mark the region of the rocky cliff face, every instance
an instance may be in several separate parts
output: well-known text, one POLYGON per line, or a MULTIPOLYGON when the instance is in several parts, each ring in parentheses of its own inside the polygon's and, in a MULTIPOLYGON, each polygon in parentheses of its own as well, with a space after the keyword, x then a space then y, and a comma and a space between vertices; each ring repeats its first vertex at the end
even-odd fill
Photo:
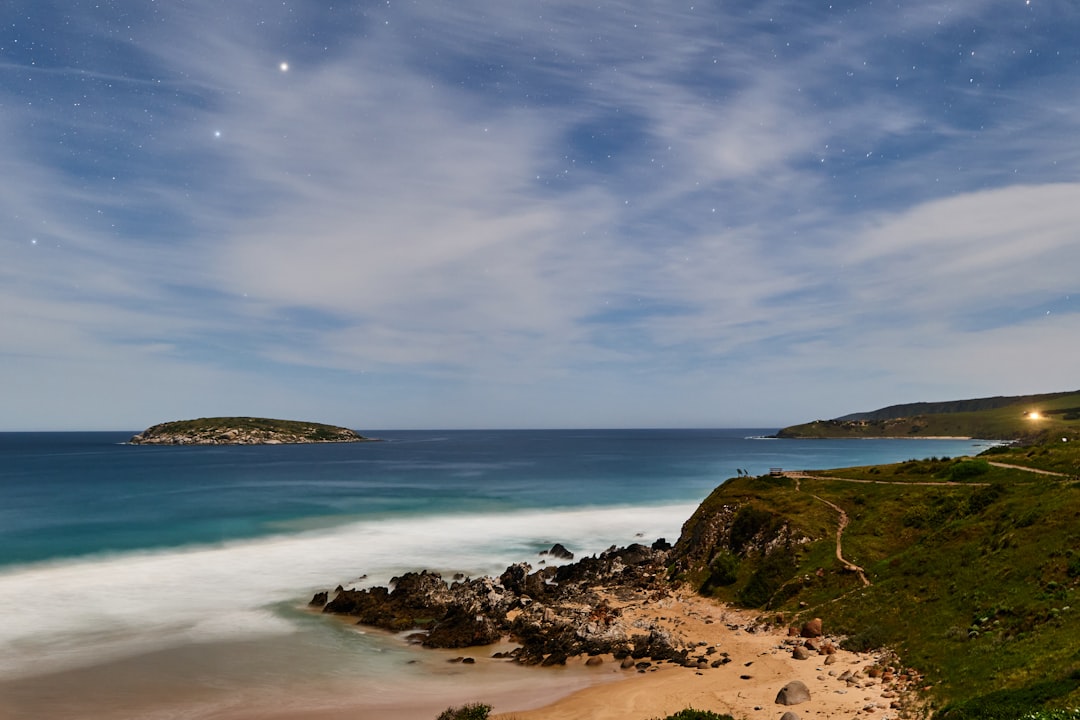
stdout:
POLYGON ((255 418, 205 418, 197 420, 169 422, 155 425, 132 437, 129 442, 133 444, 178 445, 255 445, 278 444, 359 442, 370 440, 349 429, 325 424, 255 418))

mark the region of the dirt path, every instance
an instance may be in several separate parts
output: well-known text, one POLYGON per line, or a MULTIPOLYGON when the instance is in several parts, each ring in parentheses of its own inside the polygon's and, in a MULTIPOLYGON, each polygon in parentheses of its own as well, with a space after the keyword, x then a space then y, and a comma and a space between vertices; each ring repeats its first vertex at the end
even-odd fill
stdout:
MULTIPOLYGON (((789 471, 784 474, 794 480, 796 492, 801 492, 801 480, 806 479, 832 480, 852 483, 929 486, 985 486, 989 483, 961 483, 950 481, 936 481, 914 482, 859 479, 816 475, 802 471, 789 471)), ((863 568, 844 558, 842 544, 843 533, 849 521, 847 513, 837 505, 816 495, 812 495, 813 498, 827 505, 838 513, 838 526, 836 536, 836 558, 846 570, 857 574, 864 585, 868 587, 872 584, 867 577, 863 568)), ((989 462, 994 466, 1031 472, 1037 474, 1069 478, 1068 474, 997 462, 989 462)))
POLYGON ((1072 477, 1066 473, 1045 470, 1012 464, 990 461, 988 461, 990 465, 997 467, 1008 469, 1013 469, 1044 475, 1063 477, 1072 477))
MULTIPOLYGON (((959 486, 974 487, 990 485, 987 483, 944 481, 922 481, 918 482, 902 481, 873 480, 817 475, 803 471, 785 471, 785 475, 795 480, 797 491, 801 489, 799 479, 815 479, 847 482, 851 483, 922 486, 959 486)), ((1020 466, 1010 466, 1019 469, 1028 469, 1020 466)), ((1034 471, 1044 473, 1049 471, 1034 471)))
POLYGON ((867 577, 863 568, 849 561, 843 557, 842 550, 842 539, 843 533, 849 521, 848 515, 842 508, 835 504, 816 495, 811 495, 817 500, 827 505, 838 513, 839 518, 836 536, 836 558, 847 571, 856 573, 865 587, 869 587, 871 583, 867 577))

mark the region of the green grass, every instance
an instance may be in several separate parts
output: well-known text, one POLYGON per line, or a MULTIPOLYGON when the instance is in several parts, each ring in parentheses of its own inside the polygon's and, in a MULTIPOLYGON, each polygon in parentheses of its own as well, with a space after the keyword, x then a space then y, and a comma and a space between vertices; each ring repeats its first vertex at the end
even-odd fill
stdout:
MULTIPOLYGON (((1024 457, 1031 467, 1070 468, 1080 454, 1080 443, 1061 443, 1060 439, 1034 447, 1010 448, 979 459, 929 459, 891 465, 835 470, 799 480, 800 491, 790 479, 734 478, 715 490, 687 523, 676 551, 691 559, 681 577, 710 595, 729 602, 782 612, 796 619, 822 616, 829 631, 847 634, 855 648, 887 644, 932 681, 931 700, 937 707, 972 708, 985 696, 1013 698, 1011 708, 1025 711, 1080 706, 1080 682, 1073 682, 1080 660, 1080 481, 985 465, 984 459, 1013 463, 1024 457), (739 532, 787 526, 808 541, 764 555, 742 536, 734 548, 722 537, 712 549, 693 544, 694 536, 704 541, 723 509, 757 520, 739 532), (864 568, 872 585, 864 588, 855 573, 845 572, 834 555, 838 515, 823 499, 843 508, 850 520, 843 538, 844 558, 864 568), (732 583, 706 583, 713 572, 707 563, 718 556, 732 583), (953 485, 922 485, 959 478, 953 485), (735 554, 735 562, 723 558, 722 552, 735 554), (842 478, 880 481, 850 483, 842 478)), ((983 717, 952 714, 948 718, 983 717)))

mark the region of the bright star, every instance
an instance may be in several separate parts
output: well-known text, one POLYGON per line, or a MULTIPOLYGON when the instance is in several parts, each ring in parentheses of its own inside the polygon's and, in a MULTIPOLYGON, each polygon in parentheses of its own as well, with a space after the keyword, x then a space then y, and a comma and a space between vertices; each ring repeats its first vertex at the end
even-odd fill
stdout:
POLYGON ((215 138, 220 138, 222 134, 220 130, 215 130, 213 134, 215 138))
POLYGON ((288 72, 289 68, 289 64, 286 62, 281 62, 279 66, 279 70, 284 73, 284 72, 288 72))

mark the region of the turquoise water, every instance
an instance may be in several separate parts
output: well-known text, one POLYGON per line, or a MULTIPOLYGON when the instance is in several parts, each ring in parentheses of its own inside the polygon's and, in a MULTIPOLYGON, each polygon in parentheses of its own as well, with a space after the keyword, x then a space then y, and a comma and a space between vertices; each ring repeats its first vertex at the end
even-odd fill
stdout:
MULTIPOLYGON (((977 452, 980 444, 971 441, 881 440, 805 441, 754 439, 773 430, 541 431, 422 431, 370 433, 383 443, 244 447, 147 447, 122 444, 132 433, 0 433, 0 615, 0 696, 21 697, 23 714, 68 712, 61 706, 41 705, 35 687, 61 672, 73 688, 103 668, 133 663, 140 669, 126 678, 152 677, 155 697, 169 696, 169 678, 191 670, 182 690, 220 693, 222 682, 234 689, 279 687, 297 674, 296 658, 306 658, 308 681, 344 671, 352 682, 426 671, 409 653, 384 638, 363 637, 298 610, 314 591, 338 585, 384 584, 395 574, 424 567, 468 574, 493 573, 518 560, 539 561, 537 552, 559 541, 580 555, 639 540, 676 539, 682 522, 713 488, 742 469, 758 475, 773 467, 813 469, 977 452), (199 675, 210 647, 214 658, 246 656, 252 661, 231 663, 232 671, 199 675)), ((79 697, 80 714, 91 718, 87 697, 79 697)), ((138 681, 129 679, 126 693, 138 695, 138 681)))

